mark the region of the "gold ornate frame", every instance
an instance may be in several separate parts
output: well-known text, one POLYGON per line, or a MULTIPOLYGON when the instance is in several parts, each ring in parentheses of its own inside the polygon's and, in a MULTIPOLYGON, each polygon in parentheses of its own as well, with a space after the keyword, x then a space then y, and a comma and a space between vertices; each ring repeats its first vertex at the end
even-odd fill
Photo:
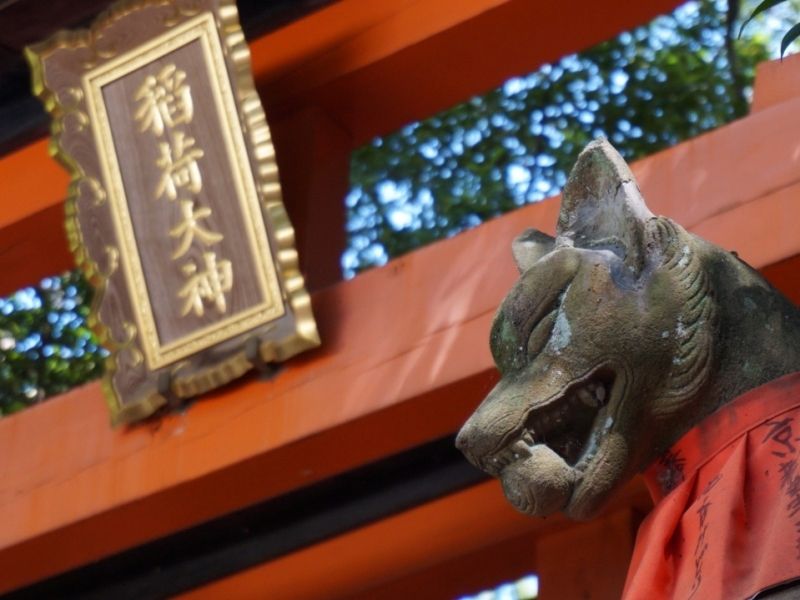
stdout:
POLYGON ((66 224, 70 246, 78 265, 97 290, 89 323, 110 351, 103 384, 115 424, 143 419, 167 403, 194 396, 237 378, 259 363, 283 360, 320 343, 294 246, 294 233, 283 206, 275 156, 267 123, 251 74, 249 52, 240 27, 234 0, 125 0, 102 14, 88 30, 60 33, 44 43, 25 49, 33 74, 33 89, 52 116, 51 153, 64 164, 72 176, 66 203, 66 224), (176 43, 201 39, 210 81, 216 84, 215 101, 236 180, 238 201, 252 225, 246 233, 264 279, 258 284, 270 300, 163 347, 159 342, 144 281, 104 105, 98 94, 101 86, 169 52, 176 43), (82 224, 89 221, 113 224, 114 240, 103 240, 82 224), (129 25, 139 18, 148 25, 138 32, 129 25), (83 150, 87 145, 95 149, 94 155, 83 150), (123 289, 128 301, 120 301, 123 289))
POLYGON ((84 75, 82 87, 86 96, 89 119, 94 125, 95 142, 100 150, 101 166, 105 181, 110 182, 109 199, 113 206, 116 232, 122 247, 121 260, 136 311, 136 323, 141 336, 145 358, 150 369, 156 369, 273 320, 283 314, 284 310, 264 224, 261 216, 252 173, 241 131, 236 127, 239 123, 232 91, 227 77, 222 50, 211 13, 205 12, 154 38, 149 42, 103 64, 84 75), (215 101, 232 171, 236 176, 236 197, 243 212, 249 217, 247 233, 257 265, 256 272, 265 301, 243 312, 238 313, 167 345, 160 344, 147 288, 147 283, 140 260, 108 117, 102 97, 102 87, 184 45, 200 40, 206 60, 205 64, 209 77, 214 83, 215 101))

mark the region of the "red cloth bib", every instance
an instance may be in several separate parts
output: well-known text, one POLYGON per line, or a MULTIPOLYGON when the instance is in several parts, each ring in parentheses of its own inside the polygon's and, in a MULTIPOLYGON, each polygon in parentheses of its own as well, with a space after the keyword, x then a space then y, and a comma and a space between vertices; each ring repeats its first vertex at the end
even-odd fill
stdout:
POLYGON ((645 472, 645 479, 656 507, 640 526, 623 596, 623 600, 745 600, 774 585, 800 577, 800 372, 778 379, 744 394, 705 419, 686 434, 645 472))

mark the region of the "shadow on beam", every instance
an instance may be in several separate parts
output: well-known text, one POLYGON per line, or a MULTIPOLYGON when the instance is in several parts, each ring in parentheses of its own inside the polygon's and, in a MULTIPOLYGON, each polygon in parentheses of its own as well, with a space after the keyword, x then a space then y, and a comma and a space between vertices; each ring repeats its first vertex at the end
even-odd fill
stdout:
POLYGON ((12 600, 42 597, 140 599, 173 596, 419 505, 484 481, 486 476, 469 465, 455 448, 453 436, 448 436, 285 495, 246 508, 9 593, 4 598, 12 600))

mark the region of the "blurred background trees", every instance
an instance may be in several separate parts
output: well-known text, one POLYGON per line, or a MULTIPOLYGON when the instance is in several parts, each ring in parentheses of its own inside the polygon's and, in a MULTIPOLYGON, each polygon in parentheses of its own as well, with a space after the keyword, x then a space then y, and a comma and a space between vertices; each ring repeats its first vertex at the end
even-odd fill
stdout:
MULTIPOLYGON (((781 36, 796 22, 800 0, 781 0, 779 10, 762 13, 737 37, 742 21, 738 0, 697 0, 683 5, 674 12, 585 51, 510 80, 498 88, 370 143, 352 153, 351 189, 346 198, 348 245, 341 259, 346 278, 435 240, 448 237, 500 214, 558 193, 578 152, 591 138, 607 136, 629 161, 642 157, 746 115, 756 63, 778 55, 781 36)), ((101 375, 105 354, 85 324, 92 292, 77 272, 58 277, 51 277, 0 302, 0 414, 10 413, 101 375)), ((744 3, 741 14, 750 15, 757 4, 744 3)))
POLYGON ((92 290, 81 275, 76 271, 57 277, 48 277, 34 287, 25 288, 8 298, 0 299, 0 415, 18 411, 49 396, 61 393, 101 375, 106 351, 100 347, 86 324, 92 297, 92 290))
POLYGON ((738 1, 702 0, 681 5, 675 12, 528 75, 509 80, 499 88, 375 141, 353 153, 351 165, 351 190, 347 197, 349 246, 341 259, 345 274, 349 276, 435 240, 449 236, 519 206, 558 193, 575 158, 584 145, 596 137, 606 136, 628 161, 653 153, 747 114, 755 65, 770 56, 771 24, 755 21, 737 39, 740 23, 738 1))

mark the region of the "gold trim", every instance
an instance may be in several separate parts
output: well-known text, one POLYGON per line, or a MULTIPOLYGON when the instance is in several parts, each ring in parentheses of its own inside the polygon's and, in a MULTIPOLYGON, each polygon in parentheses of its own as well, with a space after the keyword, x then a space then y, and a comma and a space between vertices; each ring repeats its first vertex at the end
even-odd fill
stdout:
POLYGON ((115 229, 123 247, 122 262, 148 367, 153 370, 170 365, 186 357, 278 318, 285 313, 258 200, 243 137, 238 126, 238 117, 212 13, 205 12, 88 72, 81 78, 88 106, 87 111, 92 122, 95 142, 99 150, 100 164, 112 204, 115 229), (137 244, 110 123, 102 93, 103 87, 112 83, 180 48, 196 42, 200 43, 228 158, 228 166, 233 176, 236 196, 243 214, 247 237, 259 287, 263 300, 258 304, 166 344, 160 342, 137 244))
MULTIPOLYGON (((252 77, 249 50, 241 30, 235 0, 206 1, 180 0, 170 3, 163 0, 126 0, 113 6, 99 16, 89 30, 58 33, 47 41, 25 49, 25 54, 32 71, 32 88, 52 117, 50 152, 69 171, 71 178, 65 210, 68 241, 76 261, 96 290, 89 322, 101 342, 110 349, 103 385, 113 424, 128 423, 146 418, 167 403, 155 388, 142 389, 136 398, 122 401, 113 381, 125 350, 138 349, 137 332, 122 344, 114 342, 109 327, 99 318, 108 283, 114 271, 102 273, 96 262, 107 262, 108 257, 91 257, 84 244, 77 216, 79 201, 87 190, 96 207, 108 204, 108 191, 95 179, 87 176, 83 169, 61 145, 67 115, 74 119, 78 127, 82 126, 86 101, 74 93, 67 93, 63 103, 45 84, 45 63, 48 57, 61 50, 88 50, 91 58, 83 63, 84 71, 99 67, 118 53, 115 47, 97 47, 105 32, 130 13, 142 10, 170 10, 163 18, 164 27, 189 20, 204 6, 212 8, 216 27, 214 38, 220 46, 225 59, 215 67, 220 74, 229 73, 235 109, 225 114, 241 124, 249 151, 243 164, 251 165, 261 210, 272 232, 272 250, 284 298, 294 314, 295 330, 281 339, 262 341, 259 347, 262 361, 283 360, 320 343, 308 296, 298 266, 294 242, 294 232, 284 209, 270 132, 252 77)), ((181 398, 192 396, 231 381, 253 366, 242 349, 214 365, 193 374, 181 375, 184 362, 175 364, 170 370, 172 377, 171 392, 181 398)))

